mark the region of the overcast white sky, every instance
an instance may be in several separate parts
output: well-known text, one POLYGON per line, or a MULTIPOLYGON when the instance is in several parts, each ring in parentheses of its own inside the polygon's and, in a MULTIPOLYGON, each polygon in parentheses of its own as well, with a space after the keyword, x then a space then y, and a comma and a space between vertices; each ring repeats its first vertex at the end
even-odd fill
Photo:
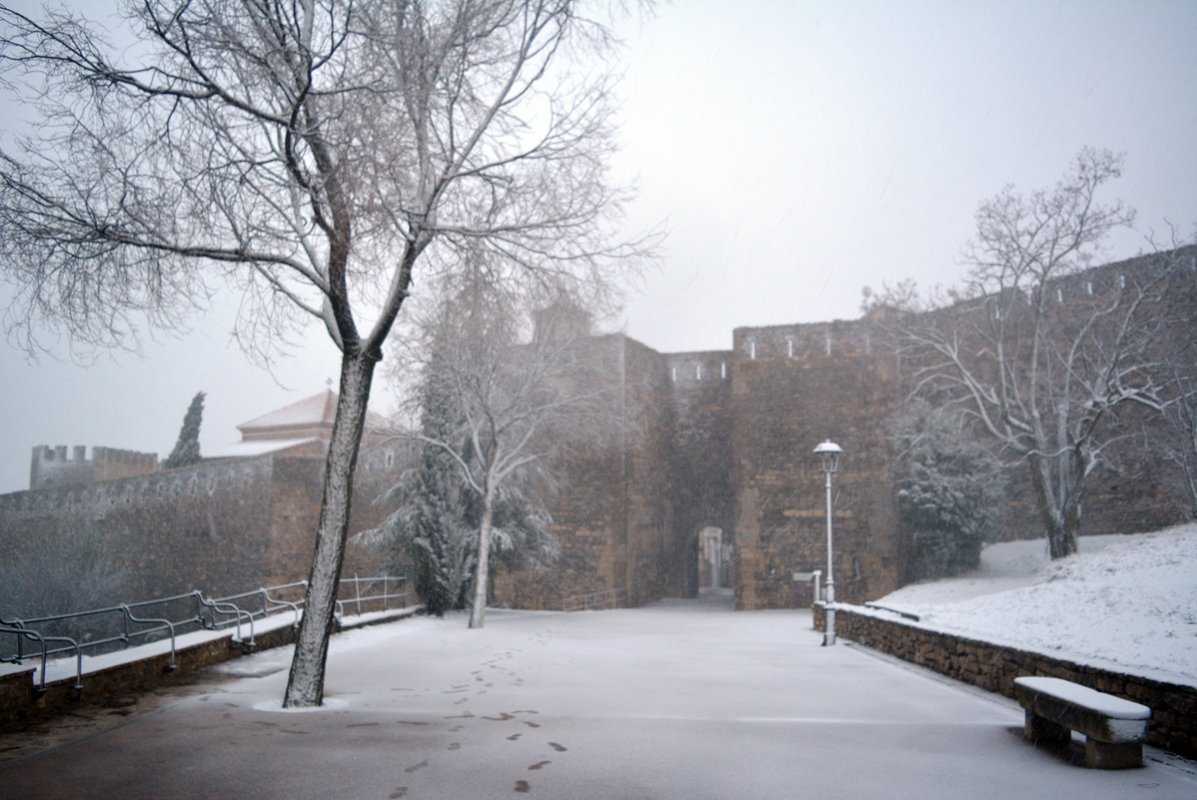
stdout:
MULTIPOLYGON (((619 174, 637 180, 641 190, 628 224, 640 229, 664 220, 669 232, 661 264, 632 289, 623 324, 629 334, 662 351, 729 348, 732 327, 856 316, 862 286, 905 277, 949 284, 960 272, 957 255, 970 233, 976 204, 1008 183, 1028 188, 1050 185, 1084 144, 1126 152, 1126 175, 1111 192, 1137 208, 1143 231, 1170 218, 1189 232, 1197 220, 1197 2, 854 3, 684 1, 660 7, 656 18, 629 26, 619 174)), ((6 343, 0 343, 0 493, 27 487, 30 448, 36 444, 96 444, 168 453, 188 402, 197 389, 209 392, 202 441, 208 450, 236 439, 235 424, 321 389, 336 372, 334 352, 320 330, 271 376, 248 362, 229 338, 236 300, 229 297, 194 322, 192 334, 147 344, 143 357, 112 355, 87 368, 46 359, 32 365, 6 343)), ((1110 258, 1135 254, 1142 241, 1130 235, 1111 243, 1110 258)), ((377 408, 388 409, 387 387, 379 383, 377 408)))

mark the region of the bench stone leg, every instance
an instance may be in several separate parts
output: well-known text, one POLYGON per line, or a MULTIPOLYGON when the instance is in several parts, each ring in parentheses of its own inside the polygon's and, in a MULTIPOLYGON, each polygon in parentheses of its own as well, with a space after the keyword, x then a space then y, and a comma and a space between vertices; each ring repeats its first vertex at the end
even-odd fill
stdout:
POLYGON ((1069 728, 1039 716, 1028 708, 1025 712, 1024 734, 1025 738, 1032 743, 1052 747, 1067 747, 1071 740, 1071 733, 1069 728))
POLYGON ((1117 769, 1136 768, 1142 766, 1142 743, 1112 743, 1102 742, 1087 736, 1085 746, 1085 763, 1087 767, 1099 769, 1117 769))

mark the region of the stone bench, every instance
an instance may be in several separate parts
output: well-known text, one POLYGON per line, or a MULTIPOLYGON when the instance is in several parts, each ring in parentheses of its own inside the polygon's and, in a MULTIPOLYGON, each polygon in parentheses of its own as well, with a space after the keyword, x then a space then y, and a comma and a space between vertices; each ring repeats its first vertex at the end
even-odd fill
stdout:
POLYGON ((1046 677, 1018 677, 1014 683, 1015 696, 1025 710, 1025 737, 1033 743, 1066 748, 1071 740, 1071 730, 1085 734, 1085 765, 1092 768, 1117 769, 1142 766, 1142 743, 1146 736, 1151 710, 1147 707, 1062 679, 1046 677))

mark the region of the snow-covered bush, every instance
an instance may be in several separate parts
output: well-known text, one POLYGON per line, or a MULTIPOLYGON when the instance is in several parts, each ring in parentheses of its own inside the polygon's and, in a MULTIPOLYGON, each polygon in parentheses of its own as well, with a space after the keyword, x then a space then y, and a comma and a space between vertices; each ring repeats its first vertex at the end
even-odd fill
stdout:
POLYGON ((999 512, 1004 499, 1004 477, 999 460, 968 431, 962 413, 939 409, 922 400, 912 400, 891 420, 891 437, 897 454, 895 472, 899 513, 903 525, 911 534, 911 551, 908 569, 911 581, 959 574, 978 565, 982 544, 996 534, 999 512))

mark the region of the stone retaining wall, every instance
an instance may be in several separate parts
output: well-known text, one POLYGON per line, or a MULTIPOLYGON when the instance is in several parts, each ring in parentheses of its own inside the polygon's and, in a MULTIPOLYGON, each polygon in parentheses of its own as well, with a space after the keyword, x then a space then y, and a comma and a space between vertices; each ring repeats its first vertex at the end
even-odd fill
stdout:
MULTIPOLYGON (((1065 679, 1148 706, 1153 710, 1148 732, 1148 743, 1190 758, 1197 758, 1197 688, 1079 664, 1037 653, 922 628, 904 621, 885 619, 853 612, 841 606, 837 608, 836 621, 837 635, 978 687, 1013 698, 1013 680, 1019 676, 1047 676, 1065 679)), ((824 630, 823 607, 818 603, 815 608, 815 625, 818 630, 824 630)))
MULTIPOLYGON (((186 676, 204 667, 239 657, 247 653, 228 636, 178 649, 176 653, 176 670, 168 671, 169 653, 164 653, 140 660, 117 665, 83 675, 82 689, 75 690, 75 677, 47 683, 45 692, 36 692, 33 669, 0 676, 0 732, 21 729, 34 722, 63 714, 83 705, 103 705, 105 701, 184 681, 186 676)), ((287 626, 257 635, 254 652, 294 643, 296 628, 287 626)), ((399 620, 415 614, 415 609, 406 613, 372 619, 359 625, 345 626, 345 630, 399 620)))

